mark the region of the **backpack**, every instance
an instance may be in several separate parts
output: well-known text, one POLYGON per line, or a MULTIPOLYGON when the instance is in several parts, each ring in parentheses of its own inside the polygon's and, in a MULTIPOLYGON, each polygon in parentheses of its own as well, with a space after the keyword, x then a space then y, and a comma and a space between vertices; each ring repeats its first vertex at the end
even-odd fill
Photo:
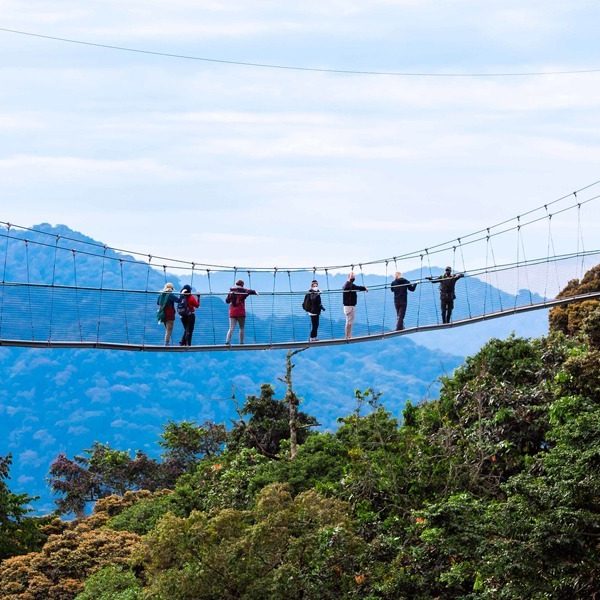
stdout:
POLYGON ((231 304, 233 307, 237 306, 238 302, 237 294, 235 292, 231 291, 227 294, 226 301, 227 304, 231 304))
POLYGON ((310 294, 306 294, 303 301, 302 306, 303 310, 307 312, 311 312, 312 310, 312 304, 310 296, 310 294))
POLYGON ((181 295, 177 305, 177 312, 179 316, 186 316, 190 314, 188 302, 188 295, 181 295))

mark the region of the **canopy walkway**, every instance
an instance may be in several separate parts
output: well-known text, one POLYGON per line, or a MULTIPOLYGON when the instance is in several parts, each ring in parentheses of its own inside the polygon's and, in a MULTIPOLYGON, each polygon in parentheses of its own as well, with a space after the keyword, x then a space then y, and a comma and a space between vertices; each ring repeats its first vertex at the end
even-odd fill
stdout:
POLYGON ((42 225, 33 229, 0 221, 0 345, 53 348, 92 348, 167 352, 255 350, 307 347, 311 321, 301 306, 312 279, 319 280, 323 307, 316 346, 355 343, 459 326, 550 307, 574 301, 600 298, 600 290, 570 298, 556 298, 556 294, 569 282, 599 262, 600 250, 584 248, 584 228, 592 228, 592 237, 597 239, 599 182, 484 229, 430 247, 379 260, 332 266, 254 268, 207 264, 153 256, 110 247, 65 229, 42 225), (176 345, 183 327, 176 317, 173 345, 164 346, 164 327, 157 323, 157 298, 166 281, 173 282, 177 293, 183 284, 190 284, 201 300, 191 347, 176 345), (239 279, 259 293, 246 299, 246 344, 225 343, 229 322, 225 300, 231 286, 239 279), (446 265, 465 276, 456 282, 456 297, 451 323, 443 323, 440 312, 439 285, 428 280, 439 276, 446 265), (341 290, 349 271, 355 272, 356 283, 369 289, 359 293, 353 337, 345 340, 341 290), (396 331, 396 311, 390 286, 394 273, 400 271, 418 287, 409 293, 404 330, 396 331), (560 229, 560 244, 554 233, 560 229))

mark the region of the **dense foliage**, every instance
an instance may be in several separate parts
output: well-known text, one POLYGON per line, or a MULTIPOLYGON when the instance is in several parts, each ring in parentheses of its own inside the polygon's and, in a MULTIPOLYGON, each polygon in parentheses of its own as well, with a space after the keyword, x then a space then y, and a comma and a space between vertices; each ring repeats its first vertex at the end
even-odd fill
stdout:
POLYGON ((28 504, 34 499, 26 494, 16 494, 11 492, 6 482, 10 474, 10 467, 12 463, 12 455, 0 456, 0 559, 23 553, 38 548, 45 538, 39 527, 46 521, 28 517, 28 504))
MULTIPOLYGON (((581 329, 583 325, 583 321, 600 306, 600 300, 596 299, 589 299, 560 306, 553 308, 549 314, 549 321, 551 330, 562 332, 569 335, 573 335, 581 329)), ((600 265, 597 265, 585 273, 581 280, 575 279, 571 280, 567 285, 557 296, 557 298, 564 298, 592 292, 600 291, 600 265)))
POLYGON ((588 313, 568 336, 556 331, 547 338, 492 340, 445 381, 438 400, 418 405, 407 403, 401 424, 392 417, 374 391, 357 392, 356 412, 340 420, 336 432, 310 432, 311 417, 303 415, 306 426, 296 458, 290 459, 285 402, 275 399, 268 385, 244 404, 245 423, 238 423, 221 444, 223 431, 206 426, 168 424, 164 441, 178 446, 185 468, 170 491, 126 493, 121 501, 113 496, 97 502, 95 514, 51 536, 41 552, 5 560, 0 570, 3 597, 15 600, 44 597, 30 593, 33 585, 55 598, 180 599, 317 599, 352 598, 389 600, 445 598, 478 599, 592 599, 600 584, 600 308, 588 313), (94 543, 98 547, 94 557, 87 551, 94 543))

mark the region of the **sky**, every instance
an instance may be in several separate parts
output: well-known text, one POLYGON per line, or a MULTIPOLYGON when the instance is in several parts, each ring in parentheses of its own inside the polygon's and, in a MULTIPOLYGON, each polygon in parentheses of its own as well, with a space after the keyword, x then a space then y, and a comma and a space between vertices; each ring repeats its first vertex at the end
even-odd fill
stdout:
MULTIPOLYGON (((63 224, 114 247, 205 263, 265 267, 356 263, 402 254, 475 231, 600 180, 600 72, 540 76, 446 77, 349 74, 261 68, 113 50, 0 31, 0 220, 26 226, 40 223, 63 224)), ((274 2, 175 0, 30 1, 0 0, 0 28, 148 51, 234 61, 326 69, 469 75, 600 69, 598 24, 600 7, 596 1, 395 0, 274 2)), ((598 202, 585 214, 585 236, 589 248, 600 231, 598 202)), ((556 244, 574 249, 572 226, 556 227, 556 244)), ((546 244, 545 230, 538 228, 539 246, 546 244)))

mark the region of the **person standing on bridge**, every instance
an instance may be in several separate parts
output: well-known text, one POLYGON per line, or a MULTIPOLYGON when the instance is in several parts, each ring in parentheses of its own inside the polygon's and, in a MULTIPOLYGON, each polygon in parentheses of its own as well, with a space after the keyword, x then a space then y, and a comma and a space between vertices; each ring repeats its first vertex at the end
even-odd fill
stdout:
POLYGON ((402 276, 402 272, 395 272, 395 278, 390 286, 394 296, 394 301, 397 317, 396 331, 404 330, 404 319, 407 308, 407 301, 408 291, 414 292, 418 284, 411 284, 411 282, 402 276))
POLYGON ((452 313, 454 305, 454 301, 456 297, 455 292, 455 287, 458 279, 464 277, 464 273, 458 273, 452 274, 452 270, 450 266, 447 266, 443 275, 434 278, 430 276, 425 278, 435 283, 440 283, 440 297, 442 318, 442 322, 445 324, 450 323, 452 313))
POLYGON ((169 347, 170 343, 176 314, 175 304, 179 301, 177 295, 173 293, 174 287, 172 283, 167 282, 164 287, 157 300, 158 307, 157 316, 158 322, 164 324, 165 330, 164 345, 169 347))
POLYGON ((346 283, 344 284, 342 297, 343 303, 343 310, 346 318, 345 329, 345 338, 349 340, 352 336, 352 328, 355 320, 357 300, 357 291, 368 292, 367 287, 354 284, 355 278, 354 273, 350 272, 346 283))
POLYGON ((181 318, 181 320, 184 330, 179 346, 191 346, 193 333, 195 326, 195 311, 200 305, 200 294, 191 294, 192 290, 191 285, 185 284, 180 292, 180 299, 177 307, 177 311, 181 318))
POLYGON ((226 303, 229 304, 229 329, 227 333, 225 345, 230 345, 232 336, 236 326, 239 325, 239 343, 244 345, 244 336, 246 312, 245 307, 245 300, 250 295, 258 295, 257 291, 243 287, 245 282, 241 279, 237 281, 235 286, 231 288, 226 298, 226 303))
POLYGON ((305 311, 309 314, 311 321, 311 328, 309 341, 317 341, 318 330, 320 315, 320 313, 326 309, 322 306, 321 293, 319 289, 319 285, 317 280, 313 280, 311 283, 311 288, 305 296, 302 306, 305 311))

